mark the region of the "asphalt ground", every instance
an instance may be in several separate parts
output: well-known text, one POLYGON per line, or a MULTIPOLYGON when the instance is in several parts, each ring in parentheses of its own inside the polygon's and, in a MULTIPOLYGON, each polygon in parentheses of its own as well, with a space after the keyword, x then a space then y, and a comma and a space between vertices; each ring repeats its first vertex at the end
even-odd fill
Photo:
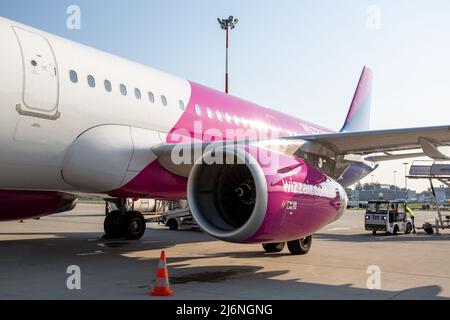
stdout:
MULTIPOLYGON (((277 254, 265 254, 260 245, 238 245, 217 241, 200 231, 171 231, 162 226, 150 224, 144 238, 138 241, 102 240, 104 209, 102 205, 80 204, 74 211, 29 221, 0 223, 0 299, 155 299, 148 295, 155 282, 155 276, 161 250, 166 250, 171 284, 175 293, 174 299, 211 299, 215 300, 248 299, 272 300, 277 299, 443 299, 450 298, 450 232, 430 236, 421 231, 416 234, 395 236, 382 234, 374 235, 364 230, 364 211, 348 211, 343 218, 314 235, 313 246, 309 254, 304 256, 293 256, 287 251, 277 254), (79 266, 79 278, 69 277, 78 275, 78 271, 67 273, 69 266, 79 266), (72 287, 79 284, 81 289, 69 290, 67 282, 72 287)), ((417 225, 436 217, 434 212, 416 212, 417 225)))

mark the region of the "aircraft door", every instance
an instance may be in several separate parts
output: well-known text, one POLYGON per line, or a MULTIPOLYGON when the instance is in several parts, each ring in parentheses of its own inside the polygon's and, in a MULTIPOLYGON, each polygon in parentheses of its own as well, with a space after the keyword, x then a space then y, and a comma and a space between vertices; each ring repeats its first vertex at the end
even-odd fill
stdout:
POLYGON ((59 95, 59 84, 57 62, 52 48, 47 38, 38 34, 17 27, 13 27, 21 48, 23 63, 23 94, 22 99, 23 104, 17 104, 16 109, 22 115, 31 116, 53 120, 58 119, 60 115, 58 111, 59 95))

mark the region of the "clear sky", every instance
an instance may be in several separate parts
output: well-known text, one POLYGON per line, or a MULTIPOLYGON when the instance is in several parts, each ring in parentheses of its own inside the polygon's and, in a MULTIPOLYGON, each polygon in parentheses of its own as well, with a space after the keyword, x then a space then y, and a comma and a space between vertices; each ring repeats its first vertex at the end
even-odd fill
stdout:
MULTIPOLYGON (((290 0, 229 0, 225 1, 197 0, 82 0, 76 1, 56 0, 1 0, 0 15, 91 46, 174 74, 219 89, 224 88, 224 32, 219 28, 216 18, 234 15, 241 21, 232 33, 230 55, 231 93, 250 100, 291 114, 336 130, 340 129, 350 103, 362 66, 367 65, 373 69, 375 76, 374 96, 372 110, 372 129, 429 126, 450 124, 450 0, 347 0, 343 1, 327 0, 316 1, 290 0), (66 26, 68 5, 78 5, 81 9, 81 30, 69 30, 66 26)), ((397 183, 404 187, 404 172, 403 161, 384 163, 375 173, 374 180, 383 183, 394 183, 394 170, 398 170, 397 183)), ((410 186, 423 190, 428 184, 411 181, 410 186)))

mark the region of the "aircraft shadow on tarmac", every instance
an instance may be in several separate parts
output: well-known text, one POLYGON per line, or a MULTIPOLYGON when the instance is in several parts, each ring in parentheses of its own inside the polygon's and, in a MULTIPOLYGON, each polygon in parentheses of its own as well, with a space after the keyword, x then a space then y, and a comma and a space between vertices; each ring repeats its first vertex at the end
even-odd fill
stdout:
POLYGON ((397 236, 389 234, 381 233, 374 235, 372 233, 356 234, 346 234, 324 233, 318 233, 314 234, 314 238, 322 240, 357 243, 360 242, 362 243, 371 242, 387 241, 390 242, 427 242, 446 241, 450 243, 450 235, 446 234, 436 235, 427 235, 424 233, 420 233, 408 235, 397 235, 397 236))
MULTIPOLYGON (((145 259, 141 253, 134 257, 132 253, 167 249, 177 244, 213 242, 211 238, 201 233, 182 233, 163 230, 150 230, 140 242, 102 240, 99 233, 62 233, 58 234, 44 233, 27 233, 23 235, 43 236, 47 238, 0 241, 0 299, 149 299, 148 293, 154 283, 154 274, 159 262, 158 253, 147 254, 145 259), (78 264, 83 271, 83 290, 76 292, 69 291, 65 286, 67 278, 66 267, 72 264, 78 264)), ((371 290, 353 287, 352 284, 340 285, 330 285, 306 282, 301 279, 280 280, 276 278, 289 274, 288 270, 267 271, 261 266, 242 265, 236 262, 217 265, 217 261, 201 261, 221 256, 235 259, 261 256, 261 251, 206 254, 201 256, 169 257, 169 268, 172 284, 178 299, 289 299, 442 299, 439 295, 442 288, 436 285, 420 287, 399 291, 371 290)), ((280 255, 266 255, 265 257, 280 257, 280 255)), ((16 232, 8 235, 21 235, 16 232)))

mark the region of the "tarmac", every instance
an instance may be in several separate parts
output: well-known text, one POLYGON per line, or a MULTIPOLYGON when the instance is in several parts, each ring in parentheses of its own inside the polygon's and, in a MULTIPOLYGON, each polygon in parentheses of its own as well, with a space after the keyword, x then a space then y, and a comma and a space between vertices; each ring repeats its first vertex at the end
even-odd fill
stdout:
MULTIPOLYGON (((312 248, 309 254, 304 256, 291 256, 287 250, 278 254, 265 254, 260 245, 242 245, 220 242, 199 231, 171 231, 162 226, 150 224, 144 238, 138 241, 102 240, 104 212, 104 205, 80 204, 74 211, 46 217, 39 220, 0 223, 0 299, 64 299, 111 299, 152 300, 149 294, 154 284, 161 250, 166 250, 170 279, 175 295, 172 299, 245 300, 250 299, 277 300, 344 299, 348 300, 371 299, 450 299, 450 232, 430 236, 421 231, 416 234, 395 236, 382 234, 373 235, 364 230, 364 211, 348 211, 343 218, 314 235, 312 248), (69 266, 79 266, 79 278, 73 268, 67 273, 69 266)), ((434 212, 416 212, 416 226, 436 217, 434 212)))

